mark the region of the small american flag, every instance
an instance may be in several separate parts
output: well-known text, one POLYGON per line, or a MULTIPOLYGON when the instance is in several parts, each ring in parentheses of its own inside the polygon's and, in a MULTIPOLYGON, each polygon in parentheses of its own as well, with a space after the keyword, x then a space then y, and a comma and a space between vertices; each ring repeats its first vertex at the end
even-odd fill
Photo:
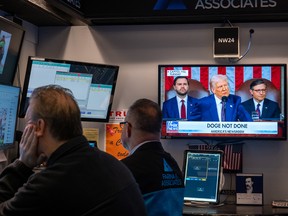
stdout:
POLYGON ((220 144, 214 145, 200 144, 202 145, 191 145, 190 144, 189 149, 195 149, 204 150, 215 149, 222 150, 224 154, 223 155, 223 168, 224 172, 242 172, 242 143, 230 144, 220 144))
POLYGON ((242 144, 226 144, 224 145, 219 145, 219 149, 220 149, 224 152, 223 161, 223 167, 224 171, 231 172, 229 171, 238 172, 242 172, 242 144))

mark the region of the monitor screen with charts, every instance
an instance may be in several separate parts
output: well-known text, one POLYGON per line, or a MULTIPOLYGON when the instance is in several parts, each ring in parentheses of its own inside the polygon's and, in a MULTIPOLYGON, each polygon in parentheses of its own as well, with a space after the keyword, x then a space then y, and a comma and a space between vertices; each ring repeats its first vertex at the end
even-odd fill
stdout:
POLYGON ((18 104, 19 102, 20 88, 15 86, 6 85, 0 84, 0 150, 2 150, 14 147, 15 135, 15 131, 17 123, 18 104))
POLYGON ((29 99, 34 89, 38 87, 53 84, 62 86, 71 90, 79 106, 81 114, 81 118, 83 121, 108 122, 109 120, 116 84, 118 74, 119 66, 103 64, 83 62, 58 59, 54 59, 35 57, 30 56, 28 60, 26 73, 21 102, 20 106, 19 117, 24 117, 29 103, 29 99))
POLYGON ((222 156, 223 152, 216 150, 186 150, 184 154, 184 162, 183 167, 185 188, 184 199, 185 202, 197 203, 218 204, 219 202, 220 186, 221 178, 222 156))

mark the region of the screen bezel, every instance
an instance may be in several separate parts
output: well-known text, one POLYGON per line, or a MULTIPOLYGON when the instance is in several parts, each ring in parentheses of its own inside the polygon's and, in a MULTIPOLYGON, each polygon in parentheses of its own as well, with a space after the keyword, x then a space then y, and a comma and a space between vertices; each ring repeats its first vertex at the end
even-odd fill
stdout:
POLYGON ((220 140, 227 139, 246 140, 250 139, 251 140, 257 139, 280 140, 287 140, 287 111, 286 107, 287 99, 287 85, 286 81, 287 75, 287 64, 283 63, 276 64, 275 62, 270 64, 218 64, 162 64, 158 65, 158 103, 162 109, 163 102, 165 101, 163 98, 167 92, 165 89, 165 85, 162 80, 163 78, 163 73, 162 68, 167 67, 172 67, 170 68, 177 67, 238 67, 269 66, 281 66, 285 69, 282 72, 281 82, 281 86, 284 90, 281 90, 281 110, 285 117, 283 121, 283 136, 254 136, 232 135, 228 135, 214 134, 212 137, 212 133, 207 136, 203 135, 192 135, 184 134, 166 133, 166 122, 163 118, 163 124, 161 134, 161 139, 205 139, 220 140))
POLYGON ((7 51, 7 55, 4 66, 2 75, 1 73, 0 75, 0 83, 10 85, 12 85, 14 80, 20 55, 23 42, 25 33, 25 30, 19 25, 1 16, 0 17, 0 31, 2 30, 11 34, 11 39, 8 50, 7 51))
MULTIPOLYGON (((97 67, 110 69, 114 70, 114 74, 113 79, 111 82, 112 87, 110 96, 109 100, 109 104, 107 108, 107 112, 105 118, 95 117, 96 118, 91 118, 84 116, 84 118, 81 114, 81 120, 83 121, 104 122, 109 122, 110 113, 112 108, 112 104, 113 102, 116 85, 117 77, 118 79, 119 66, 113 65, 95 63, 66 60, 58 59, 46 58, 31 56, 29 56, 28 59, 27 66, 22 95, 20 106, 19 117, 21 118, 25 117, 26 112, 29 102, 29 97, 27 97, 27 94, 30 80, 31 72, 33 61, 39 61, 56 63, 67 64, 71 64, 80 66, 84 66, 97 67)), ((54 83, 50 83, 48 84, 52 84, 54 83)))
POLYGON ((219 163, 217 168, 217 172, 218 180, 216 183, 216 196, 214 200, 212 199, 208 200, 208 199, 204 201, 200 199, 192 198, 187 198, 184 193, 184 202, 191 202, 193 205, 193 202, 196 202, 197 204, 206 203, 213 204, 217 204, 220 202, 220 198, 221 186, 223 179, 222 165, 223 161, 223 151, 219 150, 203 150, 193 149, 189 149, 184 151, 183 170, 183 174, 185 189, 186 191, 186 182, 187 166, 187 162, 188 164, 187 158, 189 154, 202 154, 203 152, 203 156, 209 154, 217 155, 219 158, 219 163))

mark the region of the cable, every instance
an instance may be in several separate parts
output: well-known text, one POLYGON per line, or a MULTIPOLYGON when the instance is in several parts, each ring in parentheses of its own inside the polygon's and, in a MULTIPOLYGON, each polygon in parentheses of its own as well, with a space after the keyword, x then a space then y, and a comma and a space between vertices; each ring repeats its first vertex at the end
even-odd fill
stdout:
POLYGON ((22 88, 21 83, 21 79, 20 75, 21 77, 20 73, 19 62, 17 65, 17 69, 16 73, 18 85, 20 89, 20 93, 22 96, 22 88))
POLYGON ((228 20, 230 19, 225 19, 223 23, 223 26, 227 25, 226 24, 227 22, 229 26, 232 27, 233 27, 232 23, 228 20))
POLYGON ((239 57, 239 58, 235 60, 235 59, 231 58, 227 59, 230 61, 228 62, 235 63, 239 61, 244 57, 245 57, 250 50, 251 45, 252 41, 252 34, 254 33, 254 29, 250 29, 249 32, 250 33, 249 38, 248 46, 244 54, 239 57))

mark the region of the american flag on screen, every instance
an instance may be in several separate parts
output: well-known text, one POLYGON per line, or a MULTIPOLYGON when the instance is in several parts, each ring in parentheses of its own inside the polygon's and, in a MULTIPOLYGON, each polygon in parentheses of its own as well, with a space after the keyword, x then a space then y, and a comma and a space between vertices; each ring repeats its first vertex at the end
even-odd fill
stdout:
POLYGON ((173 81, 176 76, 186 76, 190 79, 199 80, 205 88, 209 91, 209 81, 212 76, 216 74, 223 74, 228 76, 230 89, 231 94, 235 94, 235 93, 245 81, 255 78, 264 78, 271 81, 279 91, 281 88, 281 73, 284 68, 279 65, 270 66, 264 65, 242 65, 226 66, 217 65, 195 66, 190 66, 174 67, 165 67, 165 91, 169 91, 173 85, 173 81))

